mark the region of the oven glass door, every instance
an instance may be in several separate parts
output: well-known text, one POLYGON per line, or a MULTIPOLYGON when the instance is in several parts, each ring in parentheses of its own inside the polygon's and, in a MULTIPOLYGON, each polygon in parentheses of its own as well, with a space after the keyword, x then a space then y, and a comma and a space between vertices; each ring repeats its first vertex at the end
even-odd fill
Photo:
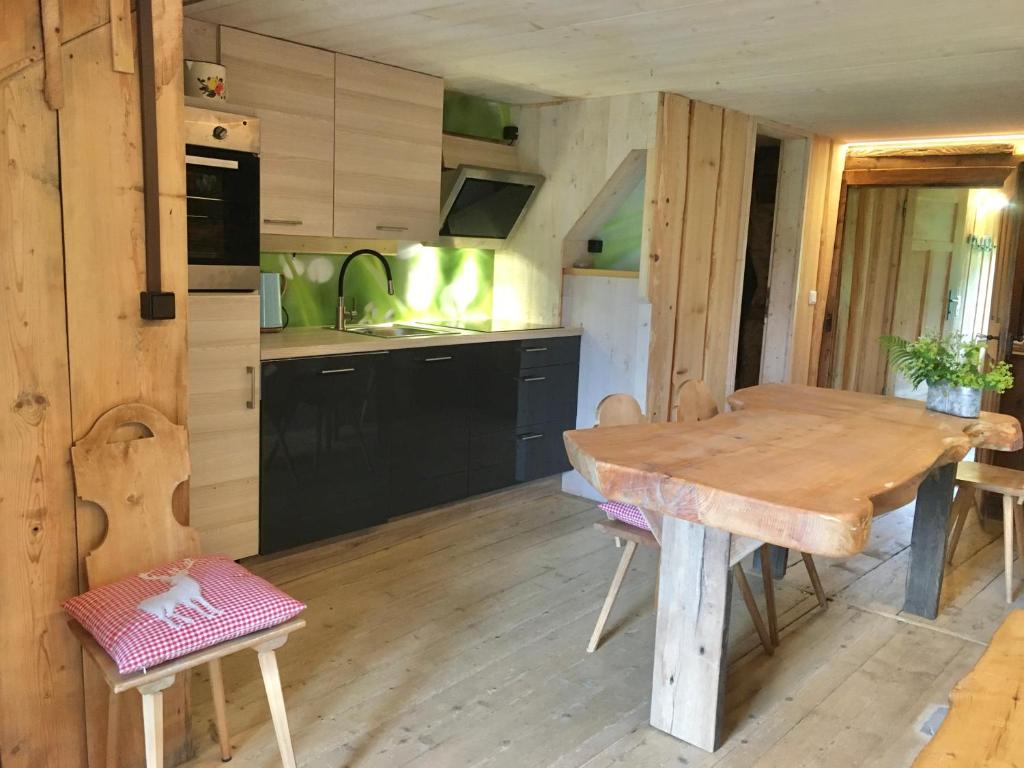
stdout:
POLYGON ((227 266, 259 266, 259 192, 258 157, 254 154, 188 145, 186 149, 186 173, 188 261, 190 265, 227 266))

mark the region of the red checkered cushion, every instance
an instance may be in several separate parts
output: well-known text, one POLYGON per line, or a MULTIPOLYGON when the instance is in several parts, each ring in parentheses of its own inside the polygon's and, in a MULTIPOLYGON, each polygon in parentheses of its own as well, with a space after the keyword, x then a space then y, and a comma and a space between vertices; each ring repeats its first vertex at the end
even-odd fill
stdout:
POLYGON ((637 528, 650 531, 650 527, 646 519, 640 509, 635 506, 612 501, 599 504, 599 508, 606 512, 610 517, 637 528))
POLYGON ((283 623, 307 607, 221 554, 186 560, 180 560, 93 590, 67 601, 64 606, 67 613, 87 630, 113 659, 121 673, 135 672, 222 642, 283 623))

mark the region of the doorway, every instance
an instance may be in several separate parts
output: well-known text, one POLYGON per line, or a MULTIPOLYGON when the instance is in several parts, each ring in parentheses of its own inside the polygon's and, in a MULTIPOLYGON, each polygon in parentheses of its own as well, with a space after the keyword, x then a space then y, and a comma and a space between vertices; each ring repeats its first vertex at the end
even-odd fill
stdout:
POLYGON ((740 316, 734 388, 739 389, 760 383, 772 261, 773 235, 776 212, 776 199, 781 149, 781 140, 759 135, 756 142, 746 251, 742 281, 740 316))
POLYGON ((862 392, 925 399, 926 387, 916 387, 891 370, 879 340, 881 336, 896 335, 913 340, 923 335, 946 335, 958 333, 971 339, 988 335, 996 271, 997 240, 1006 199, 998 190, 979 188, 912 186, 858 186, 849 188, 841 243, 835 345, 831 374, 832 387, 862 392))

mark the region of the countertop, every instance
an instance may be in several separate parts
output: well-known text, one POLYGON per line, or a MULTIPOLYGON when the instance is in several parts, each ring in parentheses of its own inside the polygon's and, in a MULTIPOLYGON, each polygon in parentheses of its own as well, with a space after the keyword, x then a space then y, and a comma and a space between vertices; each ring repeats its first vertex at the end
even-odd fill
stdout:
POLYGON ((460 344, 514 341, 582 335, 582 327, 572 327, 487 333, 461 330, 434 336, 394 339, 386 339, 352 333, 340 332, 330 328, 306 327, 261 334, 261 361, 330 355, 347 354, 460 344))

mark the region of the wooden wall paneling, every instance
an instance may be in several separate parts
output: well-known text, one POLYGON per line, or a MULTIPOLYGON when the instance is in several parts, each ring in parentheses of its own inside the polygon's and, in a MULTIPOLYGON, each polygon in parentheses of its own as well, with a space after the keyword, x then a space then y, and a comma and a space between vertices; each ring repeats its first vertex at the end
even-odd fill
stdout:
POLYGON ((630 153, 635 150, 646 150, 653 143, 658 94, 645 93, 522 108, 519 112, 520 141, 517 149, 522 170, 543 174, 545 181, 515 232, 495 252, 494 317, 516 317, 539 321, 557 321, 560 317, 563 240, 630 153))
POLYGON ((704 380, 717 401, 720 411, 726 411, 726 396, 734 390, 742 289, 746 251, 756 138, 756 121, 751 117, 732 110, 725 110, 723 117, 722 142, 711 257, 711 275, 707 308, 707 324, 704 342, 704 380))
POLYGON ((116 71, 126 73, 134 73, 134 47, 135 37, 131 12, 131 0, 110 0, 110 19, 113 67, 116 71))
POLYGON ((41 16, 41 6, 39 0, 5 0, 0 6, 0 80, 43 58, 43 46, 41 16))
MULTIPOLYGON (((172 321, 142 322, 139 311, 139 293, 144 287, 143 209, 138 79, 113 70, 109 28, 100 28, 64 44, 66 100, 60 121, 60 136, 73 438, 83 437, 100 415, 118 403, 140 401, 157 408, 175 423, 185 424, 187 401, 186 358, 186 277, 181 40, 181 3, 169 0, 153 7, 158 56, 156 64, 163 285, 177 295, 177 317, 172 321)), ((106 733, 106 687, 94 666, 85 666, 89 758, 92 764, 101 764, 106 733)), ((165 694, 166 749, 171 763, 188 755, 186 682, 182 681, 165 694)), ((94 549, 103 536, 105 521, 97 507, 80 502, 77 517, 79 557, 94 549)), ((122 705, 121 748, 127 762, 141 753, 141 727, 136 697, 122 705)), ((187 489, 179 489, 175 509, 183 521, 187 519, 187 489)))
POLYGON ((0 164, 3 192, 0 196, 0 313, 5 331, 0 337, 0 445, 0 543, 0 589, 6 626, 0 637, 0 763, 7 768, 84 768, 85 733, 81 718, 83 702, 80 649, 67 628, 61 603, 79 591, 74 502, 68 452, 72 439, 66 332, 56 115, 43 100, 43 65, 37 63, 0 82, 0 164))
MULTIPOLYGON (((218 25, 186 17, 183 21, 183 55, 185 59, 209 62, 220 63, 219 29, 218 25)), ((229 84, 228 94, 230 100, 233 95, 229 84)))
POLYGON ((676 322, 671 391, 675 391, 685 379, 703 378, 705 374, 705 340, 707 332, 707 313, 711 281, 711 256, 722 150, 723 108, 692 101, 687 174, 687 190, 683 223, 679 288, 676 306, 676 322))
POLYGON ((852 193, 847 196, 844 212, 844 224, 842 236, 836 246, 844 256, 835 258, 834 281, 830 285, 830 295, 829 300, 834 306, 832 320, 834 329, 829 336, 833 350, 827 360, 823 357, 819 365, 828 365, 825 381, 819 382, 821 386, 841 388, 844 376, 846 340, 850 316, 850 304, 852 292, 852 279, 854 263, 852 242, 858 231, 856 224, 860 214, 859 207, 860 199, 859 188, 853 188, 852 193))
POLYGON ((647 412, 652 422, 667 421, 670 415, 676 326, 676 309, 679 289, 683 223, 687 190, 691 102, 680 95, 662 93, 659 97, 656 140, 649 157, 657 173, 653 188, 653 199, 648 198, 648 207, 652 210, 647 263, 648 295, 651 305, 651 324, 648 371, 647 412))
POLYGON ((44 92, 47 102, 52 109, 60 109, 63 105, 63 78, 61 62, 61 6, 59 0, 40 0, 45 76, 44 92))
POLYGON ((792 138, 782 140, 775 203, 775 217, 772 238, 768 304, 764 328, 760 383, 785 382, 789 368, 794 321, 802 226, 804 213, 804 195, 807 176, 809 142, 807 138, 792 138))

